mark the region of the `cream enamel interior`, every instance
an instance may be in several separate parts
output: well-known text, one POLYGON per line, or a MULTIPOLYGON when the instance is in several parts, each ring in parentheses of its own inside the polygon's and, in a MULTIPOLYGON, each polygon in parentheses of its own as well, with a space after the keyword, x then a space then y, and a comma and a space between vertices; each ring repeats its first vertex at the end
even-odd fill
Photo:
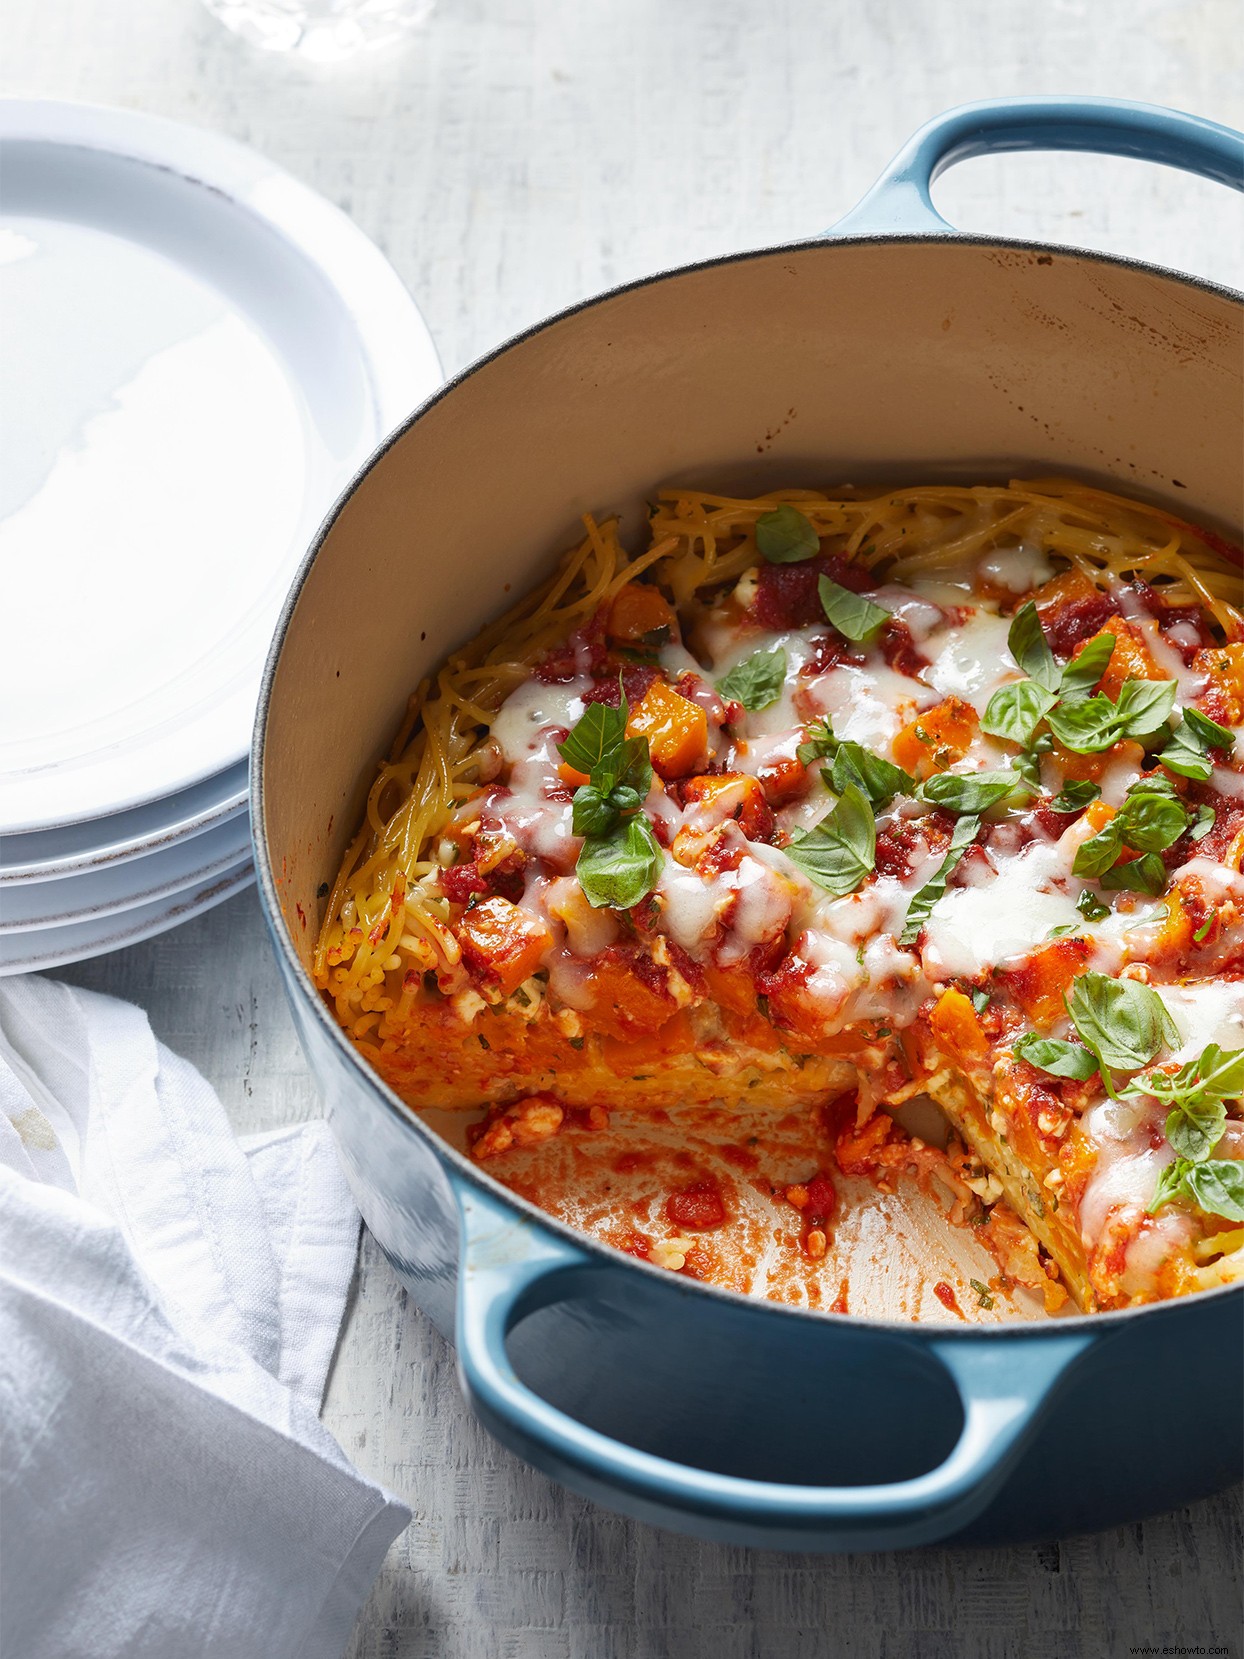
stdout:
POLYGON ((288 933, 307 966, 320 914, 319 886, 333 877, 372 776, 418 679, 548 568, 553 554, 575 539, 580 513, 617 511, 642 532, 644 496, 658 482, 709 484, 751 494, 780 484, 830 487, 845 482, 979 481, 1018 474, 1073 471, 1239 533, 1244 442, 1244 309, 1239 298, 1142 267, 1081 255, 976 241, 905 239, 811 244, 678 273, 592 304, 523 338, 464 377, 408 427, 369 469, 332 522, 298 594, 274 670, 261 745, 263 841, 288 933))

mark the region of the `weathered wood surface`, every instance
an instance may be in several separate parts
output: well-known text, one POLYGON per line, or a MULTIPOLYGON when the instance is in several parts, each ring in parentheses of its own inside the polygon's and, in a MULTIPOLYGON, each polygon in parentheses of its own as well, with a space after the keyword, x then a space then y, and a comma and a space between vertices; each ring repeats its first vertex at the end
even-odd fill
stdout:
MULTIPOLYGON (((1136 96, 1244 125, 1244 15, 1238 0, 876 0, 869 6, 783 0, 443 0, 427 32, 393 54, 328 71, 256 53, 223 31, 193 0, 6 0, 0 90, 122 104, 216 127, 257 146, 342 205, 387 252, 423 307, 450 371, 540 315, 602 287, 676 262, 817 232, 851 204, 906 135, 934 111, 965 98, 1050 90, 1136 96)), ((1242 1623, 1239 1492, 1118 1532, 1017 1550, 812 1559, 703 1545, 620 1519, 566 1494, 495 1446, 465 1411, 443 1342, 406 1304, 383 1260, 368 1245, 328 1395, 326 1420, 358 1463, 408 1496, 416 1520, 394 1547, 354 1637, 351 1659, 800 1659, 813 1655, 1098 1659, 1153 1642, 1237 1653, 1242 1623)), ((64 975, 145 1005, 159 1034, 215 1082, 241 1130, 294 1121, 315 1111, 315 1096, 287 1016, 252 893, 171 935, 64 975)), ((1244 267, 1244 209, 1223 191, 1170 172, 1100 159, 1017 157, 960 168, 939 187, 939 200, 964 226, 1067 240, 1156 259, 1239 285, 1244 267)), ((1196 1378, 1154 1435, 1177 1436, 1180 1414, 1196 1410, 1196 1378)))

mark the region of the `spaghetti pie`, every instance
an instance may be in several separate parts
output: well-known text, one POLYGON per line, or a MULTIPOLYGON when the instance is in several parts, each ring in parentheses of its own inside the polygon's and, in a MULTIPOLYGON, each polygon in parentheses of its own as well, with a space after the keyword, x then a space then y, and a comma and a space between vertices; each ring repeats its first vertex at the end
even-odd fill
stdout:
MULTIPOLYGON (((838 1180, 934 1162, 959 1219, 984 1224, 1008 1282, 1023 1281, 1089 1309, 1118 1307, 1244 1278, 1244 628, 1239 551, 1157 508, 1061 479, 972 488, 920 487, 881 493, 786 491, 747 501, 682 489, 657 494, 645 549, 626 551, 616 522, 596 522, 552 575, 419 687, 326 904, 314 973, 353 1043, 410 1105, 471 1108, 473 1153, 502 1179, 514 1158, 540 1202, 539 1148, 601 1130, 615 1113, 800 1113, 818 1122, 826 1157, 791 1192, 807 1254, 823 1253, 838 1180), (919 1095, 936 1100, 955 1131, 944 1153, 911 1138, 892 1113, 919 1095)), ((708 1177, 671 1196, 664 1232, 602 1231, 675 1271, 695 1271, 693 1245, 730 1223, 729 1197, 708 1177)))

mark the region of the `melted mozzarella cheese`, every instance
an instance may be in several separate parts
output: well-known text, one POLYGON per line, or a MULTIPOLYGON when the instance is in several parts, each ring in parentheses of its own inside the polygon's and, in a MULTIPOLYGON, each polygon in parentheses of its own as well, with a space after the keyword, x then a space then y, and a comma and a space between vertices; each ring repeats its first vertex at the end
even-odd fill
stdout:
POLYGON ((720 918, 731 901, 730 888, 716 878, 706 880, 697 870, 687 868, 667 859, 656 889, 661 905, 661 929, 691 956, 702 957, 706 942, 714 940, 720 918))
POLYGON ((538 726, 527 713, 521 723, 516 720, 505 740, 524 745, 511 765, 508 785, 488 791, 478 802, 480 811, 498 819, 525 853, 545 861, 555 870, 567 870, 573 865, 581 843, 572 830, 572 803, 567 799, 550 798, 550 790, 565 795, 558 771, 560 760, 557 750, 558 729, 543 722, 538 726))
POLYGON ((862 667, 843 663, 821 674, 808 677, 802 684, 801 697, 809 718, 829 717, 836 737, 853 741, 886 755, 893 739, 914 713, 937 702, 937 696, 920 682, 894 671, 880 661, 862 667))
POLYGON ((506 759, 512 762, 522 760, 544 746, 543 739, 552 728, 562 733, 574 726, 584 711, 583 695, 591 687, 592 681, 586 678, 565 684, 546 684, 533 677, 523 683, 511 694, 493 719, 491 733, 506 759))
MULTIPOLYGON (((711 946, 723 967, 744 960, 756 947, 782 937, 790 921, 798 886, 760 857, 753 857, 750 850, 733 870, 705 873, 667 860, 656 890, 661 906, 661 930, 692 957, 703 960, 711 946)), ((760 853, 771 850, 758 845, 751 850, 760 853)))
POLYGON ((803 934, 799 947, 803 958, 813 967, 804 987, 807 996, 824 1010, 825 1029, 832 1032, 848 1023, 846 1014, 848 997, 865 983, 865 970, 861 952, 825 931, 813 930, 803 934))
POLYGON ((1129 758, 1122 756, 1108 762, 1100 780, 1101 798, 1105 803, 1118 808, 1126 798, 1127 791, 1142 775, 1142 768, 1129 758))
POLYGON ((1117 582, 1112 590, 1120 614, 1137 628, 1152 660, 1163 676, 1176 680, 1179 685, 1179 701, 1190 702, 1205 690, 1208 678, 1203 672, 1186 666, 1180 653, 1163 633, 1156 618, 1149 614, 1135 590, 1117 582))
POLYGON ((1007 647, 1008 621, 986 611, 976 610, 964 623, 929 643, 938 650, 929 668, 924 671, 923 678, 944 696, 954 695, 972 703, 982 712, 993 693, 1003 684, 1018 677, 1018 671, 1007 647))
POLYGON ((1116 1101, 1107 1099, 1089 1110, 1083 1121, 1085 1131, 1098 1156, 1080 1206, 1080 1226, 1085 1243, 1091 1245, 1100 1236, 1111 1210, 1117 1205, 1143 1210, 1151 1202, 1161 1170, 1173 1160, 1174 1153, 1157 1130, 1160 1115, 1151 1100, 1144 1097, 1116 1101))
POLYGON ((869 595, 870 599, 906 627, 917 645, 921 644, 945 624, 945 616, 941 607, 931 599, 908 587, 884 586, 869 595))
POLYGON ((937 977, 976 977, 992 967, 1029 953, 1057 927, 1078 927, 1082 921, 1075 907, 1077 892, 1066 883, 1065 853, 1060 843, 1035 842, 1015 857, 997 859, 997 876, 949 890, 934 907, 926 927, 924 953, 925 966, 937 977))
POLYGON ((736 871, 730 873, 730 886, 736 900, 729 914, 729 930, 717 956, 724 967, 742 961, 757 947, 783 937, 791 917, 795 887, 759 860, 745 855, 736 871))
POLYGON ((1212 787, 1225 798, 1244 799, 1244 772, 1239 772, 1220 766, 1215 766, 1212 775, 1212 787))
POLYGON ((1054 570, 1041 549, 1020 544, 1016 547, 992 550, 977 562, 978 576, 983 585, 1018 595, 1028 593, 1051 578, 1054 570))
POLYGON ((1244 872, 1234 870, 1205 857, 1195 856, 1176 869, 1172 878, 1176 884, 1188 877, 1194 877, 1206 895, 1211 896, 1219 901, 1231 899, 1244 906, 1244 872))
POLYGON ((1244 981, 1213 980, 1188 985, 1159 987, 1159 994, 1179 1029, 1184 1043, 1172 1057, 1182 1064, 1198 1057, 1209 1043, 1214 1043, 1226 1050, 1244 1049, 1244 981))

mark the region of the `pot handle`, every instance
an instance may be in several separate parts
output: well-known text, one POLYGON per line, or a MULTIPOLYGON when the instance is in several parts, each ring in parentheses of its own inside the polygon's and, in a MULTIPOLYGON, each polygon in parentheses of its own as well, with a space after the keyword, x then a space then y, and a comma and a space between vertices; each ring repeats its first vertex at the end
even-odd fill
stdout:
POLYGON ((1037 150, 1090 152, 1132 157, 1181 169, 1244 191, 1244 135, 1230 128, 1180 111, 1134 102, 1092 97, 1018 97, 969 103, 952 109, 929 121, 911 139, 861 201, 825 234, 831 236, 904 233, 941 235, 955 230, 932 205, 930 187, 940 174, 959 161, 994 152, 1037 150))
POLYGON ((958 1441, 940 1466, 916 1477, 884 1485, 821 1487, 753 1480, 686 1465, 632 1447, 591 1428, 544 1400, 517 1377, 506 1351, 506 1336, 523 1317, 571 1292, 575 1282, 599 1271, 599 1261, 586 1250, 533 1223, 479 1188, 458 1186, 462 1231, 456 1326, 459 1373, 466 1398, 481 1421, 509 1449, 570 1487, 658 1523, 673 1524, 681 1517, 706 1521, 721 1536, 781 1534, 787 1542, 800 1533, 825 1548, 898 1548, 934 1542, 956 1531, 985 1509, 1047 1408, 1061 1374, 1094 1342, 1091 1332, 1044 1333, 1040 1340, 994 1333, 987 1338, 932 1338, 927 1344, 955 1381, 965 1418, 958 1441))

